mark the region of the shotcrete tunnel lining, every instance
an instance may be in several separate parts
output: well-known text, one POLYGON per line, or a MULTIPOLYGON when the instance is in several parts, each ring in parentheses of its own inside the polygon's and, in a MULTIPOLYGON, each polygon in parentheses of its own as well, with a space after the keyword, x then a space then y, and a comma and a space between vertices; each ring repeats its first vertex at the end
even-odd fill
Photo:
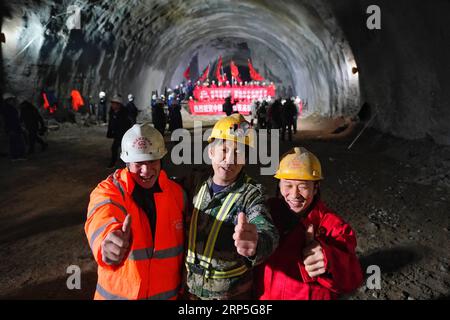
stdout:
MULTIPOLYGON (((160 91, 165 86, 170 86, 181 70, 199 47, 206 46, 209 42, 222 38, 232 39, 265 47, 280 59, 285 69, 283 83, 286 88, 291 85, 295 93, 306 98, 316 112, 323 115, 336 116, 348 113, 347 107, 359 105, 359 83, 352 82, 352 77, 348 71, 349 61, 354 61, 349 45, 342 37, 336 22, 328 15, 323 18, 326 6, 321 1, 316 6, 322 6, 319 11, 306 0, 300 3, 285 1, 277 5, 264 1, 235 2, 231 1, 220 2, 214 1, 201 5, 192 1, 190 8, 183 2, 166 3, 159 6, 150 6, 140 1, 136 2, 131 1, 116 4, 114 9, 104 7, 104 3, 91 4, 88 8, 100 8, 89 13, 83 40, 90 46, 96 45, 95 39, 110 34, 109 38, 113 51, 107 53, 99 42, 98 49, 102 51, 95 60, 97 64, 92 66, 98 77, 86 76, 86 81, 93 81, 104 90, 111 92, 120 92, 133 91, 142 105, 147 105, 152 86, 160 91), (118 14, 133 18, 131 24, 141 21, 141 25, 137 25, 138 31, 123 28, 129 22, 118 14), (113 29, 109 32, 104 30, 112 23, 113 29), (148 73, 153 78, 151 86, 148 82, 148 73), (134 8, 127 7, 133 3, 137 4, 134 8), (330 25, 337 29, 330 31, 330 25)), ((82 66, 75 61, 53 57, 53 61, 59 63, 56 82, 60 96, 70 91, 69 84, 74 82, 82 66)), ((254 65, 260 68, 265 64, 272 73, 270 62, 264 55, 251 52, 254 65)), ((71 53, 67 45, 63 43, 64 51, 67 55, 79 56, 83 48, 75 47, 71 53)), ((199 68, 217 59, 218 55, 205 54, 199 68)), ((85 83, 84 88, 88 88, 92 91, 95 85, 85 83)), ((224 57, 234 49, 225 48, 224 57)), ((85 94, 95 96, 98 94, 90 92, 85 94)))

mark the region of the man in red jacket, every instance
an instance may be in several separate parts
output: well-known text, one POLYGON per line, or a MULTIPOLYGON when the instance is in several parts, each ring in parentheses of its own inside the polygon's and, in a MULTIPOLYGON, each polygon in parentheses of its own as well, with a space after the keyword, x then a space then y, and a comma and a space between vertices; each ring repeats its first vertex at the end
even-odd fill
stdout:
POLYGON ((351 227, 336 214, 329 210, 320 199, 319 183, 323 178, 320 162, 315 155, 303 148, 294 148, 283 157, 275 177, 280 180, 279 186, 281 197, 270 199, 269 204, 271 215, 280 235, 279 246, 271 257, 258 269, 255 285, 257 297, 262 300, 325 300, 336 299, 340 294, 349 293, 357 289, 362 283, 363 277, 360 265, 355 252, 356 244, 355 234, 351 227))

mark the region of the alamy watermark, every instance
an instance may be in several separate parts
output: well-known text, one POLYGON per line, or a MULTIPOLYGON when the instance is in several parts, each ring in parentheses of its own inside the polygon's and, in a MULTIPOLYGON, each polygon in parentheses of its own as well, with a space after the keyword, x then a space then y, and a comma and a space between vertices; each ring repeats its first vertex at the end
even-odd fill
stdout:
POLYGON ((367 8, 366 13, 370 15, 367 20, 366 24, 368 29, 371 30, 381 30, 381 9, 379 6, 375 5, 371 5, 367 8))
POLYGON ((376 265, 372 265, 367 267, 366 273, 368 276, 366 282, 366 287, 370 290, 381 290, 381 268, 376 265))
POLYGON ((71 265, 66 269, 66 273, 71 275, 67 278, 66 283, 66 285, 69 290, 81 290, 81 269, 79 266, 75 265, 71 265))

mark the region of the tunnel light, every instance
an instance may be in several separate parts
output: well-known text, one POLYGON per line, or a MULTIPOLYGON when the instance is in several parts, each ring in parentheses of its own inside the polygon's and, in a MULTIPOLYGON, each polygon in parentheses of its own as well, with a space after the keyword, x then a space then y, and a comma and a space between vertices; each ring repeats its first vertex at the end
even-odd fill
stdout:
POLYGON ((23 28, 23 22, 21 18, 17 17, 11 19, 5 19, 5 20, 2 26, 2 31, 4 35, 5 39, 5 44, 1 47, 3 47, 3 54, 5 57, 12 57, 17 50, 19 36, 23 28))

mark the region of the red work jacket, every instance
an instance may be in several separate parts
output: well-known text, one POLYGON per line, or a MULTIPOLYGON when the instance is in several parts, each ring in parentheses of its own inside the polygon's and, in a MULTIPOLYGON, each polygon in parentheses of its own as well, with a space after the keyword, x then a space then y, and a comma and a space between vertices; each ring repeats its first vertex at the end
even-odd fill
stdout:
POLYGON ((355 252, 356 244, 355 234, 350 225, 346 223, 337 215, 328 209, 321 201, 317 202, 307 216, 299 221, 295 226, 287 230, 287 220, 292 221, 292 213, 283 199, 270 199, 269 203, 273 220, 280 233, 280 241, 279 246, 271 257, 262 265, 257 268, 255 282, 256 296, 261 300, 325 300, 336 299, 339 294, 349 293, 355 290, 361 285, 363 278, 361 267, 355 252), (306 229, 312 223, 315 231, 315 240, 319 242, 323 250, 327 272, 319 277, 310 278, 303 263, 303 256, 302 252, 305 244, 305 237, 306 229))

